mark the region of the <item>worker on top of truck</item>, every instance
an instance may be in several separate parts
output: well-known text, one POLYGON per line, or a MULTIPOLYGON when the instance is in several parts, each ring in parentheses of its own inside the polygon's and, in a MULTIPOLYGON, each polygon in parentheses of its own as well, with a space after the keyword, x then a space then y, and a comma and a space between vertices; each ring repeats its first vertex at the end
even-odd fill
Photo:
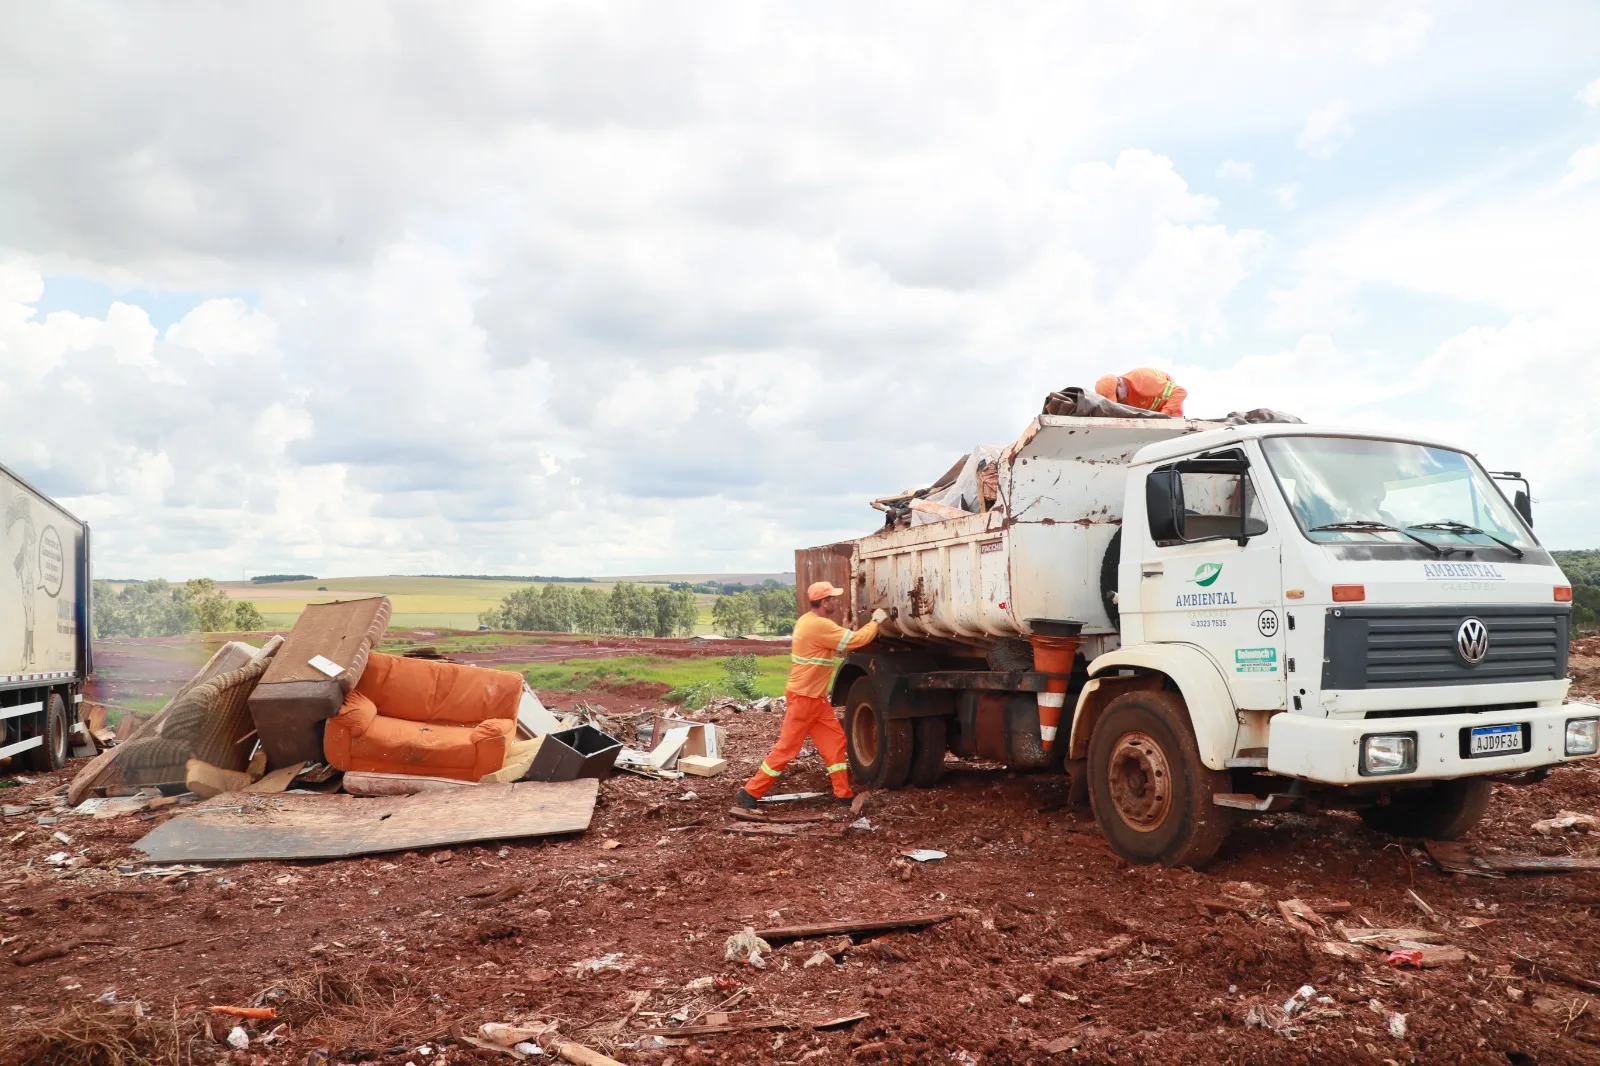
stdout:
POLYGON ((1119 375, 1107 375, 1096 380, 1095 391, 1103 397, 1119 403, 1176 417, 1183 417, 1183 403, 1187 396, 1187 390, 1180 386, 1165 371, 1149 368, 1138 368, 1119 375))
POLYGON ((854 795, 849 782, 846 739, 827 693, 839 657, 870 644, 878 635, 878 624, 889 616, 882 608, 874 612, 872 620, 855 632, 838 624, 844 609, 843 590, 824 580, 810 583, 806 592, 810 610, 798 619, 793 633, 791 670, 785 690, 786 710, 778 740, 754 775, 735 796, 739 806, 754 810, 794 756, 798 755, 808 734, 825 762, 836 800, 842 805, 849 805, 854 795))

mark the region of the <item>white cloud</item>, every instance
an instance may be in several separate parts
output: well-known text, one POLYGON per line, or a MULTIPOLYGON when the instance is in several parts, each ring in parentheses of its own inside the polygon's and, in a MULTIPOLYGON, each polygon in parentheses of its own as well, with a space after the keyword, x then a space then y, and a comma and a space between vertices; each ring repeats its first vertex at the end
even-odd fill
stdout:
POLYGON ((1296 146, 1300 151, 1314 159, 1325 160, 1331 158, 1354 134, 1354 127, 1350 120, 1346 104, 1341 99, 1312 112, 1307 116, 1303 129, 1296 141, 1296 146))
POLYGON ((1580 149, 1569 158, 1567 171, 1562 177, 1557 186, 1559 190, 1567 190, 1589 183, 1600 177, 1600 142, 1580 149))
MULTIPOLYGON (((977 440, 1008 440, 1052 388, 1169 357, 1221 406, 1279 396, 1331 416, 1366 417, 1364 383, 1408 374, 1438 345, 1350 354, 1321 335, 1354 322, 1353 294, 1374 286, 1492 301, 1581 351, 1583 331, 1563 309, 1592 289, 1592 268, 1577 262, 1594 184, 1488 207, 1375 206, 1353 193, 1333 224, 1314 182, 1271 187, 1284 233, 1260 232, 1238 185, 1221 201, 1194 191, 1194 159, 1253 154, 1305 123, 1310 153, 1337 151, 1351 120, 1328 100, 1430 116, 1483 89, 1485 62, 1506 87, 1543 85, 1557 63, 1592 63, 1561 13, 1466 12, 1356 0, 1331 8, 1240 4, 1222 19, 1197 8, 1122 4, 1089 26, 1072 7, 1027 4, 983 13, 936 2, 905 11, 841 3, 673 8, 624 0, 601 8, 490 3, 465 9, 288 0, 263 11, 16 7, 0 16, 0 235, 0 414, 8 428, 5 461, 35 477, 94 521, 103 573, 228 574, 243 568, 315 572, 597 572, 782 569, 792 548, 870 529, 869 496, 932 476, 977 440), (64 299, 44 278, 98 280, 119 296, 109 307, 38 313, 64 299), (1268 326, 1305 334, 1281 351, 1234 362, 1266 292, 1268 326), (198 292, 190 312, 160 329, 131 293, 198 292), (83 432, 55 431, 64 396, 83 432), (1507 45, 1521 32, 1549 43, 1541 50, 1507 45)), ((1255 167, 1230 159, 1214 176, 1252 182, 1255 167)), ((1410 179, 1400 171, 1354 184, 1363 189, 1410 179)))
POLYGON ((1600 109, 1600 78, 1596 78, 1585 86, 1578 94, 1577 98, 1591 108, 1600 109))
POLYGON ((1248 183, 1252 181, 1254 176, 1254 168, 1251 163, 1226 159, 1216 170, 1215 175, 1220 179, 1238 181, 1248 183))
POLYGON ((1291 289, 1270 288, 1268 295, 1270 305, 1263 322, 1264 327, 1275 332, 1302 332, 1323 333, 1359 323, 1363 319, 1353 305, 1355 293, 1349 285, 1336 278, 1324 276, 1305 276, 1291 289))

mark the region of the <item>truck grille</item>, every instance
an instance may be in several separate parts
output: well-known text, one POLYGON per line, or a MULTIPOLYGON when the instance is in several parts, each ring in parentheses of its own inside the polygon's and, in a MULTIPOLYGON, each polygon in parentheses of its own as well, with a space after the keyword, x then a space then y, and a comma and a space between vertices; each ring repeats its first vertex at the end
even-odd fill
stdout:
POLYGON ((1547 607, 1486 605, 1438 607, 1351 607, 1330 609, 1326 616, 1322 688, 1329 689, 1403 688, 1561 679, 1566 676, 1570 612, 1547 607), (1477 618, 1488 628, 1488 649, 1481 662, 1469 664, 1457 650, 1457 631, 1467 618, 1477 618))

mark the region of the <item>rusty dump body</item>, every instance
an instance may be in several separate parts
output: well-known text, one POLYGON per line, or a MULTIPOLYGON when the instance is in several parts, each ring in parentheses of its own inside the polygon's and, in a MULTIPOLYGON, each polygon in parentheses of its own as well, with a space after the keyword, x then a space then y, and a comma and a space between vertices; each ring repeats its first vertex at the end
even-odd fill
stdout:
POLYGON ((999 459, 999 500, 990 512, 905 528, 886 529, 860 539, 796 551, 797 584, 802 592, 810 581, 827 580, 848 590, 852 618, 881 607, 895 614, 885 636, 979 656, 999 640, 1033 636, 1032 618, 1081 622, 1085 650, 1093 655, 1117 647, 1116 629, 1102 588, 1102 567, 1121 522, 1127 467, 1135 452, 1151 443, 1219 427, 1219 423, 1191 420, 1087 418, 1040 415, 999 459))

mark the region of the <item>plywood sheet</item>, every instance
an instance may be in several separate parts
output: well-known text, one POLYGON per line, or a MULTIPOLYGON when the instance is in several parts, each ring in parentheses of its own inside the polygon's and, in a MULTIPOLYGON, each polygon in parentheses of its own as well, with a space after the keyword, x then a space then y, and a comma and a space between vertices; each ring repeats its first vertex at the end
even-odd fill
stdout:
POLYGON ((582 779, 568 782, 495 784, 408 796, 360 797, 337 794, 226 794, 160 826, 134 845, 152 862, 215 862, 260 860, 327 859, 445 845, 582 832, 590 823, 598 792, 598 780, 582 779))

